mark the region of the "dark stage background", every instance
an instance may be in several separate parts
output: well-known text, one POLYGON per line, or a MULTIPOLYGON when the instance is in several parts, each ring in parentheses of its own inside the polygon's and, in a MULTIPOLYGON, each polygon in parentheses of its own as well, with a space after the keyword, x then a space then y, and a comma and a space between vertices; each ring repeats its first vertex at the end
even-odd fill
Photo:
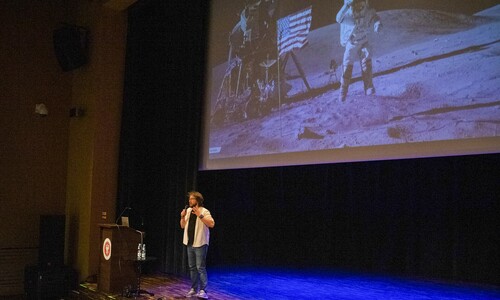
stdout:
POLYGON ((179 215, 186 202, 186 192, 195 188, 204 194, 207 206, 216 220, 208 256, 209 267, 219 265, 285 266, 296 267, 329 267, 372 272, 500 285, 499 229, 500 193, 500 154, 302 166, 197 172, 202 103, 208 0, 178 1, 138 1, 130 10, 125 89, 122 125, 119 184, 118 212, 128 205, 132 226, 145 231, 148 255, 159 258, 149 267, 157 271, 186 275, 186 259, 181 241, 182 231, 179 226, 179 215))

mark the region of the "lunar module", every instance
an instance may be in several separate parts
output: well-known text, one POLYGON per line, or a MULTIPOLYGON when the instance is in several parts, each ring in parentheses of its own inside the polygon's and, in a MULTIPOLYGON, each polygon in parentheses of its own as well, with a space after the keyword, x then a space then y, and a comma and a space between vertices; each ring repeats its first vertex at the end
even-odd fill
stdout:
POLYGON ((226 70, 219 89, 215 106, 212 112, 211 121, 213 125, 220 125, 229 122, 235 122, 265 115, 278 105, 278 69, 276 45, 276 20, 274 16, 276 5, 274 0, 246 1, 246 5, 240 15, 240 19, 229 34, 229 50, 226 70))

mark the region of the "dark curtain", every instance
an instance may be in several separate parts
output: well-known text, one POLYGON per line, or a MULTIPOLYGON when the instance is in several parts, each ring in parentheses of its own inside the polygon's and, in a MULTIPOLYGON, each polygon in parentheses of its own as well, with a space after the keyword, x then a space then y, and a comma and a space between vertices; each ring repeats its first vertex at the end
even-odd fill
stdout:
POLYGON ((320 165, 203 172, 198 173, 198 187, 205 192, 207 207, 211 207, 218 223, 213 231, 210 258, 213 265, 246 265, 312 267, 328 267, 369 272, 496 284, 500 283, 499 231, 500 193, 500 154, 320 165))
POLYGON ((302 166, 197 172, 200 133, 208 1, 201 0, 183 1, 156 1, 139 1, 130 9, 120 159, 118 212, 130 205, 129 213, 133 226, 145 231, 148 255, 159 258, 150 266, 153 270, 169 273, 186 274, 185 257, 181 241, 182 231, 179 226, 179 214, 186 202, 186 192, 195 188, 204 194, 206 207, 211 211, 216 221, 216 226, 211 232, 211 242, 208 257, 209 266, 231 265, 314 267, 328 267, 362 271, 495 284, 500 284, 499 230, 500 192, 500 154, 302 166))
POLYGON ((185 268, 179 223, 179 213, 187 201, 186 193, 195 187, 197 165, 199 128, 201 113, 201 94, 204 59, 204 12, 207 6, 206 1, 175 1, 158 0, 154 1, 139 1, 130 8, 129 13, 125 75, 125 87, 122 120, 119 172, 119 185, 117 211, 121 211, 126 207, 132 207, 128 212, 131 225, 146 232, 147 256, 157 257, 157 268, 175 273, 181 273, 185 268))

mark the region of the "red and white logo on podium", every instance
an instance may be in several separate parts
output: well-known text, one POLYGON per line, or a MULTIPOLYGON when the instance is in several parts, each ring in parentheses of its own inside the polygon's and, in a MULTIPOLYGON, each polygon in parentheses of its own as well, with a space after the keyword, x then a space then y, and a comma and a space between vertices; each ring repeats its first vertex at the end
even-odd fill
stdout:
POLYGON ((111 240, 108 238, 106 238, 103 243, 103 255, 106 260, 109 260, 111 256, 111 245, 112 247, 111 240))

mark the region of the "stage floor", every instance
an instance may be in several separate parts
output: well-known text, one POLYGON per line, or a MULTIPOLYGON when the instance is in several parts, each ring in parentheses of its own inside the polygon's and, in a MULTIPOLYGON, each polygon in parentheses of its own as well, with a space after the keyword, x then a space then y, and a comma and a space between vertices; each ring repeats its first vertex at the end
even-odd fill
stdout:
MULTIPOLYGON (((241 268, 208 268, 209 284, 207 291, 209 298, 214 300, 247 299, 330 299, 344 300, 395 299, 415 300, 419 299, 464 300, 500 299, 500 286, 494 286, 447 282, 432 280, 401 278, 335 271, 300 270, 241 268)), ((153 300, 183 299, 190 287, 189 279, 185 278, 162 274, 144 276, 140 287, 155 295, 142 294, 135 299, 153 300)), ((121 295, 103 293, 96 290, 96 284, 85 283, 80 285, 79 289, 71 293, 70 299, 86 300, 91 299, 99 300, 110 299, 134 299, 134 297, 125 297, 121 295)))

